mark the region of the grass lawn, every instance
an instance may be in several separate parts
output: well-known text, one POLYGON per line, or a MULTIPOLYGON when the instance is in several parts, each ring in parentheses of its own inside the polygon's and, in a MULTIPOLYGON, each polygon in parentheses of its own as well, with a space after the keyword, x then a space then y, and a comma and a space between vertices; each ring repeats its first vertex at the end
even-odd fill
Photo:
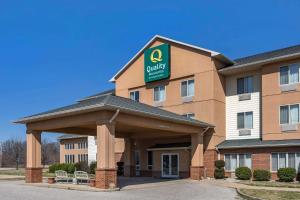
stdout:
POLYGON ((248 195, 266 200, 299 200, 300 198, 300 192, 283 191, 265 190, 244 189, 241 189, 241 192, 248 195))
POLYGON ((296 188, 300 188, 300 183, 287 183, 283 182, 267 181, 240 181, 240 183, 247 185, 253 186, 257 186, 272 187, 279 187, 296 188))

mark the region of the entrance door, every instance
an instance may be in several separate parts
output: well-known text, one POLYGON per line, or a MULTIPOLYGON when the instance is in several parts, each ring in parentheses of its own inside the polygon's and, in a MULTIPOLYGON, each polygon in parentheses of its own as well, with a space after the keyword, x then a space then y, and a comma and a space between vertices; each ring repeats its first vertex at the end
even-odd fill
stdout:
POLYGON ((162 154, 162 161, 161 159, 162 165, 162 177, 171 178, 178 178, 179 176, 179 155, 174 153, 170 153, 168 154, 162 154))
POLYGON ((136 176, 140 176, 140 155, 139 151, 135 151, 135 174, 136 176))

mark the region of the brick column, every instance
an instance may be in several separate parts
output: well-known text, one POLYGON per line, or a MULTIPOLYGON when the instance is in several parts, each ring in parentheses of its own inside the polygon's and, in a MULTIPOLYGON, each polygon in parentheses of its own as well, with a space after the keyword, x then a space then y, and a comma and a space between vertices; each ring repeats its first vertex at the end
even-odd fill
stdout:
POLYGON ((124 176, 127 177, 131 177, 135 176, 135 171, 134 154, 134 142, 133 140, 129 138, 125 138, 125 142, 124 159, 124 176))
POLYGON ((107 124, 103 124, 97 125, 97 158, 96 181, 96 187, 102 189, 115 188, 117 184, 117 172, 115 162, 115 124, 113 123, 105 123, 107 124))
POLYGON ((203 137, 200 132, 199 134, 192 134, 191 137, 192 148, 191 155, 191 160, 190 175, 191 179, 198 180, 199 180, 203 179, 204 175, 203 156, 203 137))
POLYGON ((27 148, 27 158, 26 156, 27 162, 26 161, 25 181, 27 183, 37 183, 42 182, 42 175, 41 156, 41 133, 42 132, 38 131, 27 130, 26 134, 27 148))

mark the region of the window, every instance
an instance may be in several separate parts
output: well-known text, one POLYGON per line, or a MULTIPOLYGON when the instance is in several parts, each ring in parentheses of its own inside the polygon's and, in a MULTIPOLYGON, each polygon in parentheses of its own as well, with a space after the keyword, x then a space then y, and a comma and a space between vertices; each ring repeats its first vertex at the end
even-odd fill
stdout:
POLYGON ((283 153, 272 153, 271 156, 271 170, 274 172, 276 172, 278 169, 288 167, 295 168, 298 173, 300 170, 299 166, 300 160, 300 153, 288 152, 290 153, 281 152, 283 153))
POLYGON ((241 112, 243 113, 238 113, 237 116, 237 128, 240 129, 252 129, 253 127, 253 112, 241 112))
POLYGON ((134 92, 130 92, 130 99, 134 101, 139 102, 139 91, 132 91, 134 92))
POLYGON ((65 155, 65 163, 75 163, 74 157, 75 159, 74 155, 65 155))
POLYGON ((65 149, 74 149, 74 144, 68 143, 66 144, 65 145, 65 149))
POLYGON ((299 104, 295 104, 293 105, 288 105, 280 106, 280 124, 295 124, 299 123, 299 104))
POLYGON ((237 92, 238 94, 251 93, 253 92, 253 77, 251 76, 247 76, 249 77, 238 78, 237 81, 237 92))
POLYGON ((183 114, 182 116, 192 119, 196 118, 195 117, 195 114, 193 113, 186 113, 188 114, 183 114))
POLYGON ((292 64, 292 65, 280 67, 280 85, 289 84, 298 83, 299 81, 299 64, 292 64))
POLYGON ((243 167, 245 166, 250 168, 250 170, 252 165, 251 154, 225 154, 225 170, 228 171, 235 171, 235 169, 239 167, 243 167))
POLYGON ((155 87, 154 90, 154 101, 158 102, 166 100, 165 99, 165 86, 157 86, 159 87, 155 87))
POLYGON ((152 151, 148 151, 148 169, 151 170, 152 170, 153 160, 153 152, 152 151))
POLYGON ((194 80, 189 80, 181 82, 181 96, 183 97, 187 97, 194 96, 194 80))

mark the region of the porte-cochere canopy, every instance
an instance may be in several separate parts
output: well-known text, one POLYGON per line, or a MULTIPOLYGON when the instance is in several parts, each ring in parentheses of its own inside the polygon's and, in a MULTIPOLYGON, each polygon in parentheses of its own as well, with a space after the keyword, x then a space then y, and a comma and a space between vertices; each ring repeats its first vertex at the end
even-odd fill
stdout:
MULTIPOLYGON (((197 120, 188 118, 156 107, 133 101, 129 99, 117 96, 109 93, 92 96, 81 100, 74 104, 23 118, 14 122, 17 123, 26 124, 27 130, 27 159, 26 182, 41 182, 42 178, 41 163, 41 131, 97 136, 97 159, 96 182, 96 187, 103 188, 113 187, 117 185, 114 148, 114 137, 125 138, 125 141, 130 142, 130 139, 149 138, 156 138, 188 136, 191 138, 192 150, 193 155, 191 161, 191 177, 199 177, 203 166, 203 133, 209 128, 213 128, 213 125, 197 120)), ((125 165, 132 163, 130 153, 125 149, 124 154, 125 165)), ((131 145, 125 144, 126 148, 131 145)))

